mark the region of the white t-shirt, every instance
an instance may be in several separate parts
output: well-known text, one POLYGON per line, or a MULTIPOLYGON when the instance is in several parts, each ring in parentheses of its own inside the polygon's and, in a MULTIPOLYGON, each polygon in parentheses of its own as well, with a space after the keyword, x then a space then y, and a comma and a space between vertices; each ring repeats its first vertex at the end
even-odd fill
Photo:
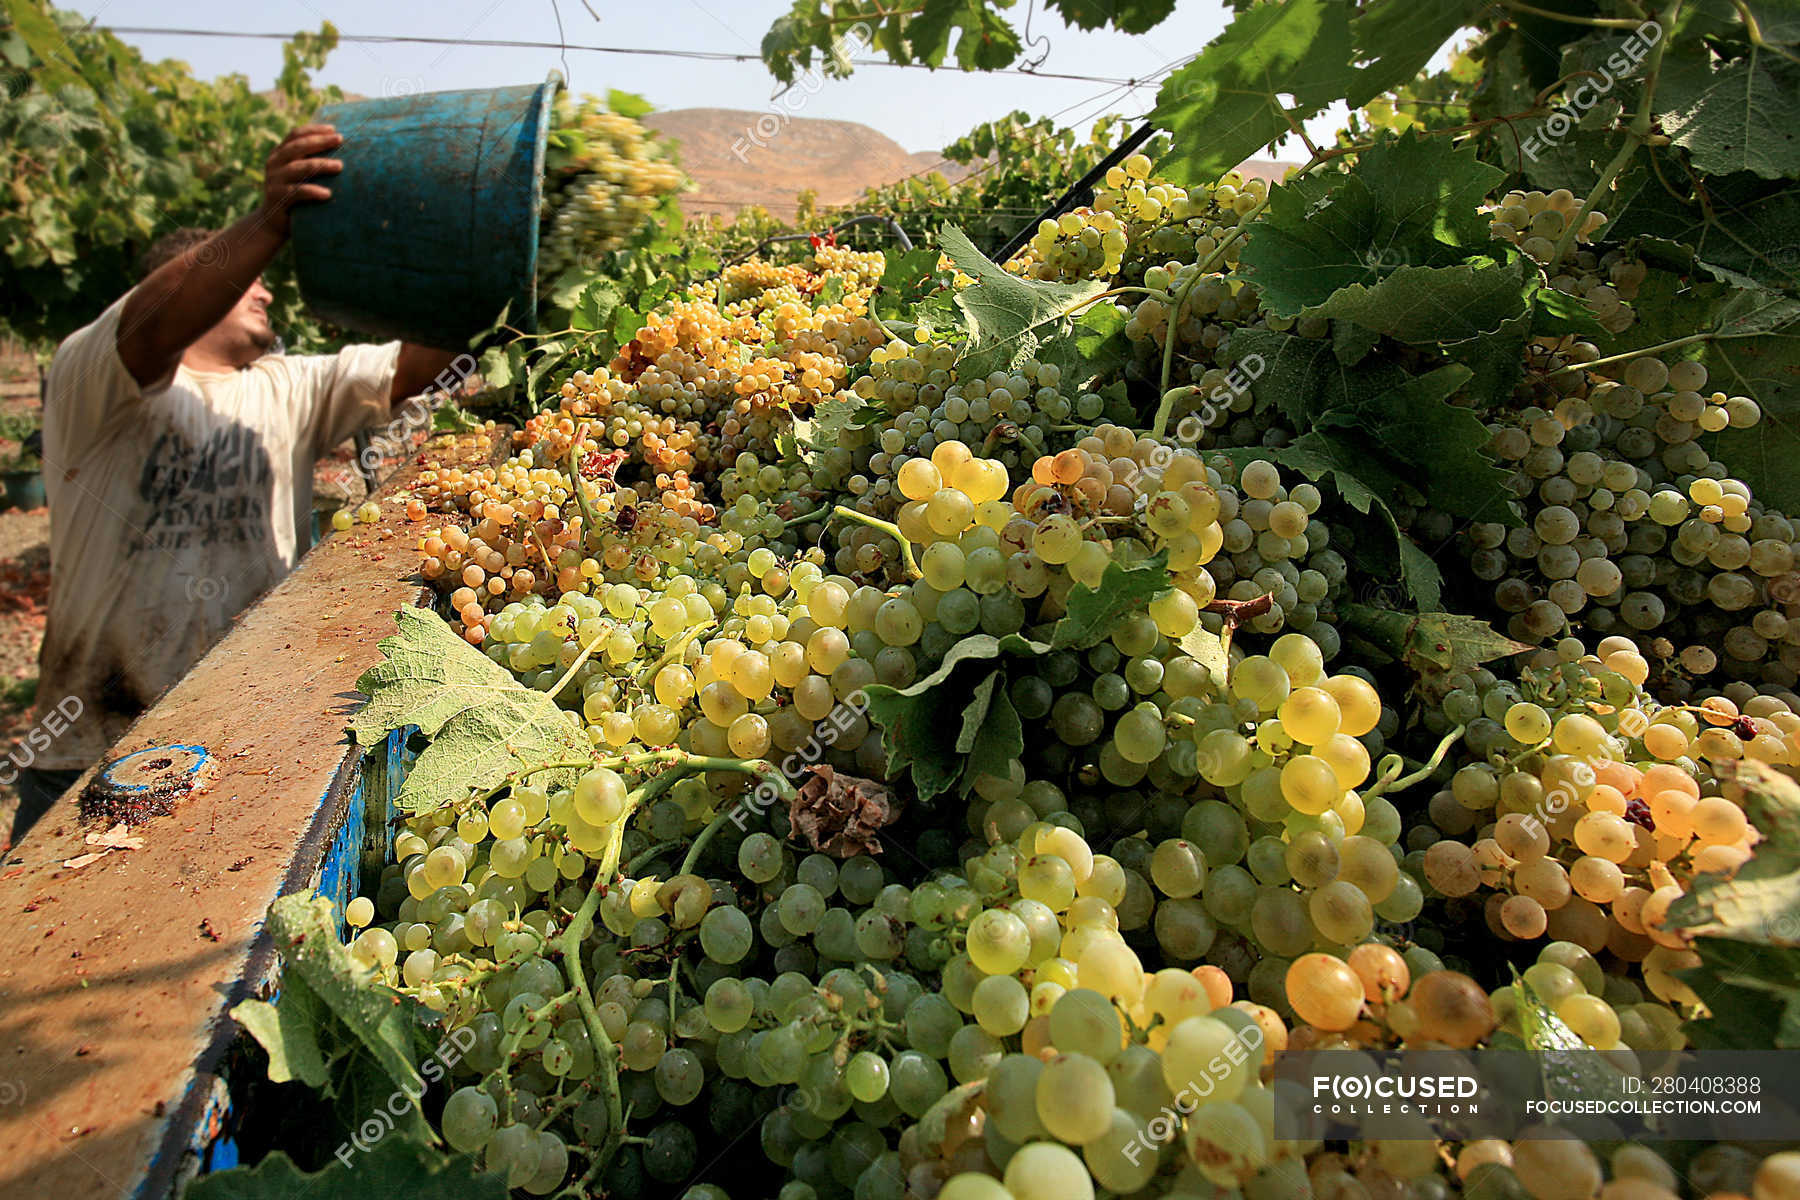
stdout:
POLYGON ((45 639, 40 654, 39 704, 50 708, 72 695, 82 701, 82 716, 30 765, 47 769, 84 767, 99 758, 133 720, 220 638, 235 617, 292 570, 309 544, 313 461, 356 431, 387 419, 399 343, 350 347, 333 356, 265 356, 242 370, 214 373, 179 367, 165 380, 140 388, 118 355, 117 337, 124 297, 61 344, 49 370, 44 420, 44 472, 51 517, 52 584, 45 639))

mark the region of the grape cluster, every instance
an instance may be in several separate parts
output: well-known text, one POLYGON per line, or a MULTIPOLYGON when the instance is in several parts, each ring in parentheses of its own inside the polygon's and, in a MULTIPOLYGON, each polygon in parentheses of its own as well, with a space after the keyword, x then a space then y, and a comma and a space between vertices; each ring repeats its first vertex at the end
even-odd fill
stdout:
MULTIPOLYGON (((1247 181, 1233 171, 1211 187, 1191 190, 1151 178, 1151 161, 1140 153, 1109 169, 1091 204, 1041 222, 1026 248, 1006 268, 1031 278, 1066 282, 1093 279, 1155 287, 1163 285, 1147 280, 1145 271, 1178 261, 1201 262, 1217 250, 1227 231, 1268 196, 1268 181, 1254 178, 1247 181)), ((1224 260, 1235 264, 1236 252, 1228 248, 1224 260)))
POLYGON ((635 119, 609 111, 603 101, 586 95, 577 103, 561 93, 554 101, 541 206, 538 264, 539 279, 547 284, 569 268, 591 262, 596 255, 622 246, 643 229, 666 198, 683 189, 688 182, 666 148, 635 119))
POLYGON ((850 493, 858 507, 873 514, 889 515, 898 505, 893 473, 908 457, 930 457, 937 446, 950 440, 965 443, 1017 471, 1051 448, 1059 448, 1069 440, 1058 430, 1075 415, 1091 420, 1103 411, 1099 396, 1068 397, 1060 391, 1061 373, 1057 366, 1026 359, 1015 369, 961 380, 953 370, 958 348, 943 341, 912 345, 897 341, 876 349, 869 359, 870 371, 854 384, 857 398, 886 410, 886 416, 864 426, 852 447, 842 444, 833 484, 850 493))
POLYGON ((1659 703, 1643 690, 1650 666, 1631 640, 1611 636, 1591 654, 1573 637, 1536 656, 1516 683, 1463 677, 1443 699, 1444 708, 1467 732, 1477 758, 1460 766, 1427 806, 1431 825, 1417 828, 1407 841, 1433 891, 1453 899, 1486 893, 1481 913, 1490 930, 1504 940, 1558 939, 1638 965, 1657 998, 1693 1004, 1696 998, 1672 973, 1697 961, 1681 935, 1666 928, 1667 912, 1701 873, 1731 874, 1749 859, 1756 836, 1727 771, 1743 758, 1781 767, 1800 760, 1800 714, 1773 696, 1751 696, 1743 709, 1721 695, 1694 705, 1659 703))
POLYGON ((1498 523, 1475 523, 1462 539, 1475 578, 1493 584, 1492 598, 1514 636, 1537 642, 1574 627, 1600 635, 1627 635, 1637 641, 1663 681, 1689 692, 1696 681, 1736 681, 1782 689, 1793 688, 1800 663, 1800 629, 1789 640, 1799 536, 1786 516, 1763 506, 1698 441, 1708 433, 1756 425, 1761 411, 1748 397, 1704 392, 1708 376, 1702 364, 1632 358, 1614 380, 1595 376, 1549 407, 1528 406, 1490 421, 1492 452, 1513 473, 1510 485, 1526 523, 1510 528, 1498 523))

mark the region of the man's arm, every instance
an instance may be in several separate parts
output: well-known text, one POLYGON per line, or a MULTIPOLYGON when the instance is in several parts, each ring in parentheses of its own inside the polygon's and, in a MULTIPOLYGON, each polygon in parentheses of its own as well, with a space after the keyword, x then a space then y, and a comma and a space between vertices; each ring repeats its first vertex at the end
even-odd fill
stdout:
POLYGON ((397 361, 390 396, 391 403, 398 404, 427 390, 459 354, 455 351, 441 350, 408 343, 401 346, 397 361))
POLYGON ((330 191, 311 177, 338 173, 343 168, 340 159, 317 157, 339 147, 344 139, 329 125, 308 125, 292 131, 270 157, 265 170, 263 205, 208 241, 159 268, 132 293, 120 315, 117 349, 122 362, 141 387, 167 377, 178 365, 184 352, 226 315, 274 257, 288 237, 290 210, 297 203, 328 200, 330 191))

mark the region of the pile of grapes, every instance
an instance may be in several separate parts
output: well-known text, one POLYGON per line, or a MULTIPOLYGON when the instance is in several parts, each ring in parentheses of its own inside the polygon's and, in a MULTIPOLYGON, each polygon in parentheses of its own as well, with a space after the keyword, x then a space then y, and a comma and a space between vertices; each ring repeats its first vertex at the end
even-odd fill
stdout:
MULTIPOLYGON (((1284 1049, 1523 1046, 1545 1025, 1633 1064, 1682 1047, 1706 1008, 1681 973, 1699 960, 1670 912, 1701 878, 1738 872, 1765 839, 1744 808, 1756 767, 1792 775, 1800 759, 1800 534, 1702 449, 1701 434, 1758 419, 1753 400, 1712 390, 1699 363, 1605 357, 1572 334, 1532 341, 1513 405, 1482 412, 1525 523, 1469 525, 1457 538, 1467 593, 1525 649, 1442 671, 1359 665, 1344 611, 1359 594, 1343 496, 1262 456, 1300 434, 1244 393, 1163 437, 1111 390, 1029 354, 989 374, 961 373, 955 337, 898 337, 872 310, 884 260, 824 245, 796 265, 751 260, 668 301, 612 360, 575 374, 493 468, 427 472, 417 498, 444 517, 421 537, 422 566, 455 630, 524 686, 549 694, 592 749, 586 765, 524 764, 502 785, 443 796, 405 821, 377 887, 347 909, 361 981, 474 1038, 435 1119, 446 1142, 529 1194, 802 1200, 1006 1200, 1524 1197, 1648 1199, 1800 1196, 1800 1154, 1723 1143, 1666 1148, 1549 1138, 1324 1142, 1280 1137, 1271 1065, 1284 1049)), ((1046 224, 1012 269, 1037 279, 1099 279, 1179 297, 1120 300, 1133 380, 1167 362, 1203 395, 1221 382, 1235 329, 1330 330, 1269 315, 1230 267, 1268 189, 1233 178, 1194 193, 1160 182, 1134 157, 1109 176, 1091 208, 1046 224)), ((1624 323, 1643 269, 1617 249, 1574 241, 1554 277, 1607 323, 1624 323)), ((1493 232, 1548 262, 1571 206, 1563 193, 1498 197, 1493 232)), ((1394 499, 1399 523, 1421 535, 1451 524, 1445 514, 1394 499)))

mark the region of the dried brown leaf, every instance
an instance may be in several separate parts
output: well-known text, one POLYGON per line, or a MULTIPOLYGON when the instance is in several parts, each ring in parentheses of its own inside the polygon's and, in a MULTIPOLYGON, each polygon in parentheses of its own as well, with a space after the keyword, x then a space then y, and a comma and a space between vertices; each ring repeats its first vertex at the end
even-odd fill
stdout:
POLYGON ((884 785, 868 779, 836 772, 830 765, 810 766, 808 780, 800 786, 790 806, 790 817, 794 830, 804 836, 813 849, 843 859, 863 853, 881 854, 877 831, 898 818, 899 802, 884 785))

